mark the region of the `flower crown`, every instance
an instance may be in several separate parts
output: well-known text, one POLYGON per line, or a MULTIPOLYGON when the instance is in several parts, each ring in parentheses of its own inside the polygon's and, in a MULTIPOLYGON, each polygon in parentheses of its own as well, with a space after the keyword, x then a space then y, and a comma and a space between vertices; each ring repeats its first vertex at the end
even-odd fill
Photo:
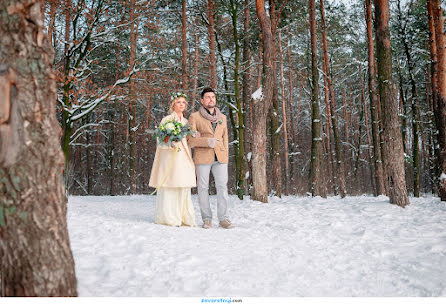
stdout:
POLYGON ((173 101, 178 98, 182 97, 186 99, 187 101, 187 95, 181 92, 175 92, 171 93, 171 101, 173 101))

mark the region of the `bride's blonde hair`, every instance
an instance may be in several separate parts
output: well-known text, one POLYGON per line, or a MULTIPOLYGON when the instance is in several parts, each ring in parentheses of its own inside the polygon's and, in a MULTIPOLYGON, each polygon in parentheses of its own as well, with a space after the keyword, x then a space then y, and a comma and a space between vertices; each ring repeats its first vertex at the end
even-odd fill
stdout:
POLYGON ((179 92, 175 92, 171 94, 171 103, 169 109, 169 114, 173 113, 174 111, 174 107, 175 103, 179 98, 183 97, 185 99, 186 103, 185 110, 187 110, 188 104, 188 102, 187 95, 183 93, 179 92))

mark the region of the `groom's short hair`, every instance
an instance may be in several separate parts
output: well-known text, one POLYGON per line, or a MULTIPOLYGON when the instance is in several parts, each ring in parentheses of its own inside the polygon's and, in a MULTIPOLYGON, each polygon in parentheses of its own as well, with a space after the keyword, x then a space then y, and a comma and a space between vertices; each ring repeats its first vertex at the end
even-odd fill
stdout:
POLYGON ((215 93, 214 89, 213 89, 209 87, 208 87, 204 89, 203 90, 201 93, 201 99, 204 97, 205 93, 212 92, 215 94, 215 93))

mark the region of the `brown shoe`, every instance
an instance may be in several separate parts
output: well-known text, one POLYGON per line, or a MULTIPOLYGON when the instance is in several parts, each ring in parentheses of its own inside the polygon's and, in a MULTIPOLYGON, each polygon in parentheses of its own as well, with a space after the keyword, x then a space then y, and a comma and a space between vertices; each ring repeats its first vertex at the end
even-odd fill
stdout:
POLYGON ((231 229, 236 227, 231 223, 231 221, 227 219, 226 219, 224 220, 219 222, 220 227, 227 229, 231 229))
POLYGON ((202 228, 206 229, 210 229, 212 227, 211 220, 204 220, 204 222, 202 226, 202 228))

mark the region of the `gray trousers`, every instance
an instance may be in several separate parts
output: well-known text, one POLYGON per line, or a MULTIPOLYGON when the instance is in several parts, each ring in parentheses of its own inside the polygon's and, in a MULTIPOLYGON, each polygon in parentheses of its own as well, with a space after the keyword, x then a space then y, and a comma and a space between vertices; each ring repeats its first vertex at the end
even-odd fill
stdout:
POLYGON ((222 221, 228 218, 228 192, 227 188, 228 176, 228 164, 216 162, 215 160, 212 164, 205 164, 195 165, 197 178, 197 189, 200 208, 203 221, 208 220, 212 220, 212 213, 209 200, 209 180, 210 172, 211 170, 214 177, 217 193, 217 216, 219 221, 222 221))

